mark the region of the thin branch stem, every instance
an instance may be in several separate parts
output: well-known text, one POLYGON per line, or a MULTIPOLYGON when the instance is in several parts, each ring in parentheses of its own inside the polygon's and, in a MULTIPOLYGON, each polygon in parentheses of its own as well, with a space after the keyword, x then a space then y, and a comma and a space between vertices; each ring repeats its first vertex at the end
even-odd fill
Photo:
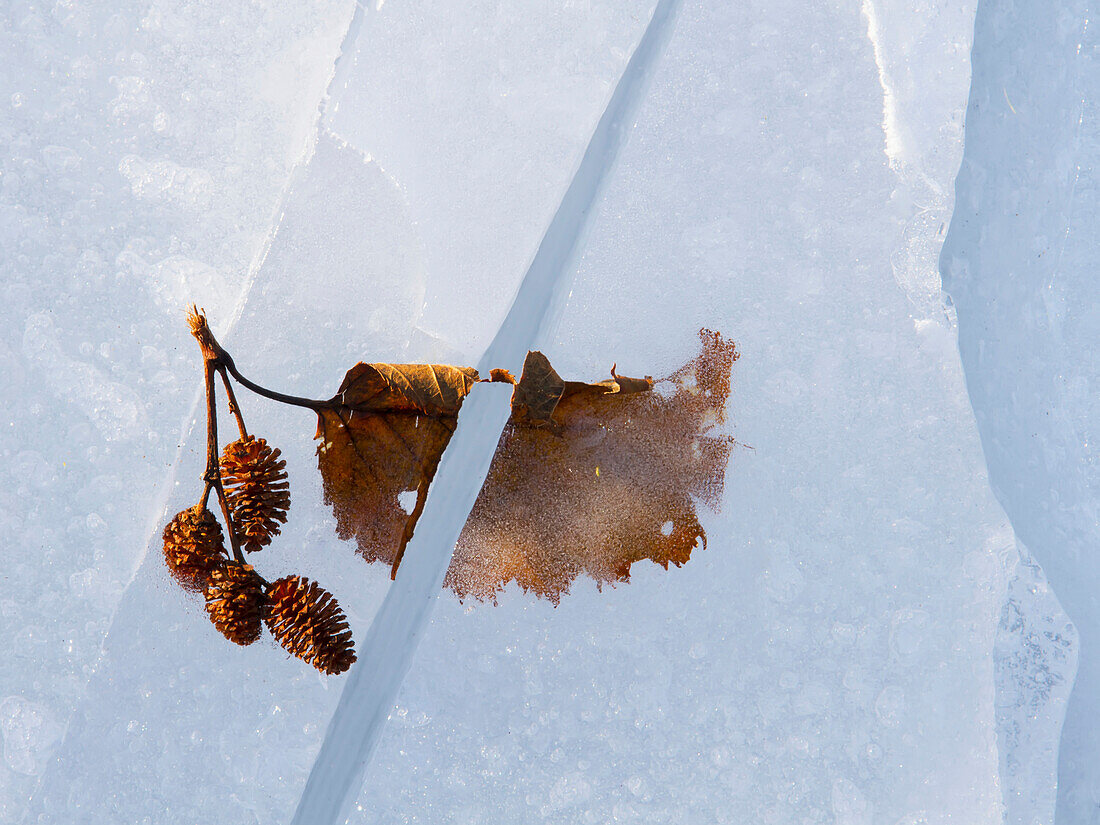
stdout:
POLYGON ((245 378, 237 369, 231 357, 223 349, 221 362, 238 382, 255 393, 281 403, 308 408, 317 411, 334 407, 334 402, 330 400, 311 399, 284 394, 268 389, 245 378))
MULTIPOLYGON (((217 433, 215 369, 216 365, 214 360, 207 357, 204 360, 204 372, 207 406, 207 464, 204 480, 208 488, 212 488, 216 493, 227 529, 233 555, 238 563, 247 564, 240 549, 230 510, 221 479, 217 433)), ((208 494, 204 493, 204 501, 208 494)))
POLYGON ((218 371, 222 378, 226 393, 229 410, 234 415, 239 431, 241 439, 243 440, 248 438, 248 433, 231 383, 224 366, 218 365, 218 371))
POLYGON ((241 384, 255 393, 281 403, 308 408, 317 411, 337 406, 335 400, 323 400, 311 399, 284 394, 268 389, 249 380, 239 372, 232 358, 217 341, 210 330, 205 315, 201 314, 196 307, 192 306, 188 318, 192 333, 197 340, 206 359, 213 362, 219 370, 227 370, 241 384))

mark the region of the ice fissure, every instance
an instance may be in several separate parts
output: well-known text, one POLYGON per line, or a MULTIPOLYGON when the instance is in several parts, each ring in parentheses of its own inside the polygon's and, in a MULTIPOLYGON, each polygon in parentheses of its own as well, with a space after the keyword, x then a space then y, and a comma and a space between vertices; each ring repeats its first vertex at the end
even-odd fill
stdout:
MULTIPOLYGON (((355 2, 355 7, 334 57, 324 56, 317 62, 322 66, 327 57, 332 68, 321 94, 305 97, 306 104, 298 119, 312 122, 305 145, 288 144, 287 149, 296 159, 288 166, 282 186, 272 203, 269 220, 259 242, 254 244, 245 275, 240 284, 235 302, 222 308, 227 310, 218 328, 223 332, 231 330, 238 320, 284 216, 287 198, 302 167, 313 153, 319 128, 330 106, 335 106, 346 83, 347 67, 362 25, 363 5, 355 2)), ((157 485, 144 544, 146 548, 159 542, 160 526, 174 487, 178 485, 179 470, 197 419, 196 414, 204 400, 201 386, 194 393, 189 410, 180 422, 179 441, 175 457, 161 483, 157 485)), ((48 807, 53 783, 64 783, 61 773, 70 739, 78 740, 84 731, 81 717, 89 700, 85 698, 74 710, 59 737, 58 752, 62 759, 43 770, 28 805, 30 814, 48 807)), ((101 642, 104 648, 112 644, 120 609, 125 603, 128 592, 124 592, 111 617, 111 622, 101 642)), ((142 557, 138 557, 130 571, 126 587, 132 586, 142 564, 142 557)), ((91 681, 96 679, 96 667, 88 670, 91 681)), ((254 239, 245 237, 246 243, 254 243, 254 239)), ((199 301, 206 298, 194 295, 199 301)))
POLYGON ((944 285, 957 311, 961 359, 992 485, 1019 538, 1022 560, 1009 592, 998 636, 998 724, 1008 823, 1055 821, 1069 825, 1094 821, 1100 798, 1100 729, 1096 696, 1100 694, 1100 667, 1092 654, 1100 638, 1095 550, 1100 542, 1097 515, 1097 348, 1096 277, 1100 124, 1097 52, 1100 45, 1087 1, 1067 0, 1050 3, 981 0, 977 10, 963 162, 956 181, 957 204, 939 261, 944 285))
MULTIPOLYGON (((292 819, 298 825, 322 825, 339 822, 346 817, 413 657, 423 627, 440 590, 453 549, 483 483, 509 411, 504 386, 475 395, 463 406, 456 431, 442 460, 419 523, 397 575, 360 648, 359 664, 352 669, 292 819)), ((505 320, 479 362, 478 371, 487 375, 492 368, 503 366, 518 373, 527 351, 553 334, 598 200, 632 125, 663 50, 673 32, 680 0, 660 0, 594 131, 571 182, 536 251, 505 320)))

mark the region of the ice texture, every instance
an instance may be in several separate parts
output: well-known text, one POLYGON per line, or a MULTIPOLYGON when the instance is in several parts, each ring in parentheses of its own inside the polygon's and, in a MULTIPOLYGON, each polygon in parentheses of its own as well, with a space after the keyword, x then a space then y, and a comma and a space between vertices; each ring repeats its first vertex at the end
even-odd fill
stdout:
POLYGON ((731 405, 737 437, 749 447, 734 454, 723 514, 708 521, 709 547, 680 570, 637 569, 630 584, 603 591, 580 581, 556 609, 511 589, 496 608, 441 598, 368 773, 353 822, 585 821, 694 822, 1001 822, 1002 802, 996 732, 994 643, 1017 550, 1013 534, 989 487, 949 317, 940 304, 937 259, 960 152, 973 9, 931 3, 919 16, 898 4, 824 5, 686 4, 650 95, 597 213, 560 330, 543 347, 562 375, 598 377, 615 361, 623 374, 665 374, 689 355, 699 326, 719 328, 742 345, 731 405), (907 60, 938 45, 936 70, 906 69, 907 60))
MULTIPOLYGON (((1076 635, 1095 637, 1095 542, 1095 316, 1086 267, 1095 248, 1095 34, 1082 1, 981 3, 958 213, 951 184, 962 154, 974 2, 686 3, 626 147, 595 210, 559 329, 539 343, 567 378, 664 374, 693 355, 698 327, 715 327, 741 345, 730 412, 738 440, 722 512, 705 519, 711 543, 681 570, 636 566, 631 583, 602 591, 580 580, 558 608, 509 589, 498 608, 441 597, 370 766, 350 822, 1001 822, 1050 822, 1061 715, 1077 661, 1076 635), (943 308, 937 259, 950 221, 942 268, 961 320, 961 366, 952 311, 943 308)), ((203 458, 197 349, 183 325, 183 304, 198 300, 246 375, 289 393, 326 398, 357 359, 475 362, 498 329, 655 5, 654 0, 568 0, 558 3, 309 0, 287 7, 150 0, 146 3, 14 5, 3 29, 0 201, 0 372, 7 429, 0 434, 0 517, 5 581, 0 608, 8 654, 0 671, 0 821, 47 823, 289 822, 347 679, 320 676, 270 643, 232 647, 168 578, 160 558, 159 528, 198 495, 203 458)), ((255 563, 267 577, 304 573, 335 593, 362 641, 389 587, 388 570, 367 567, 335 535, 315 468, 312 415, 241 394, 250 428, 284 450, 293 489, 290 523, 255 563)), ((1097 794, 1096 662, 1084 658, 1062 752, 1060 818, 1088 822, 1097 794)))
POLYGON ((998 744, 1006 824, 1029 825, 1054 822, 1060 733, 1078 661, 1078 634, 1054 594, 1044 573, 1025 547, 1017 543, 1021 558, 1009 580, 1008 592, 995 642, 998 744))
MULTIPOLYGON (((968 111, 966 151, 957 184, 957 207, 941 260, 944 282, 958 315, 960 349, 992 483, 1019 537, 1042 568, 1080 636, 1082 653, 1062 735, 1058 772, 1058 823, 1094 823, 1100 799, 1100 659, 1100 614, 1096 599, 1100 583, 1095 555, 1100 539, 1097 436, 1100 431, 1100 308, 1096 290, 1097 228, 1100 212, 1099 36, 1086 2, 995 2, 981 3, 976 20, 972 87, 968 111)), ((1049 678, 1072 676, 1072 665, 1049 669, 1049 678)), ((1043 674, 1045 657, 1037 656, 1036 671, 1043 674)), ((1048 814, 1016 821, 1051 821, 1048 814)))
POLYGON ((653 10, 656 0, 503 3, 498 0, 476 0, 455 4, 411 0, 383 5, 365 18, 361 44, 345 95, 331 117, 331 131, 372 157, 405 194, 411 219, 420 237, 429 279, 419 329, 464 363, 476 363, 505 317, 513 296, 566 189, 585 146, 653 10))
MULTIPOLYGON (((153 273, 169 280, 154 314, 120 286, 117 311, 127 330, 140 321, 171 343, 172 360, 160 368, 176 395, 157 396, 134 431, 175 435, 160 461, 163 489, 139 486, 149 499, 123 502, 132 535, 111 534, 110 541, 133 550, 90 637, 87 669, 55 705, 32 708, 44 722, 32 743, 46 766, 36 781, 14 772, 9 798, 17 815, 33 792, 28 818, 37 822, 285 821, 290 815, 343 683, 323 677, 264 642, 243 650, 226 643, 208 624, 199 604, 174 589, 160 558, 159 529, 171 514, 192 503, 201 489, 203 428, 193 429, 199 362, 183 321, 182 302, 193 298, 206 306, 217 331, 246 376, 299 396, 326 397, 334 393, 345 370, 359 360, 459 360, 476 349, 479 334, 492 334, 500 318, 479 327, 479 305, 504 316, 531 249, 515 257, 516 271, 481 274, 470 248, 449 249, 422 232, 403 186, 366 148, 343 138, 380 115, 367 105, 337 133, 333 116, 316 117, 343 35, 358 26, 368 38, 377 11, 338 6, 294 11, 317 18, 298 42, 293 28, 265 49, 275 61, 217 73, 217 59, 236 60, 249 36, 214 16, 185 24, 212 62, 201 76, 240 107, 240 118, 287 80, 316 79, 306 92, 294 88, 264 125, 284 130, 287 143, 273 164, 271 146, 251 145, 247 128, 225 111, 222 138, 240 140, 255 166, 226 205, 220 190, 190 211, 197 238, 220 220, 242 232, 235 205, 248 204, 255 210, 254 231, 237 239, 235 267, 226 266, 225 305, 208 300, 212 266, 182 243, 160 256, 124 257, 128 268, 154 260, 153 273), (425 297, 454 283, 455 269, 472 274, 465 283, 464 321, 447 338, 419 327, 425 297), (63 738, 50 732, 68 722, 63 738)), ((455 104, 473 123, 487 123, 511 80, 491 59, 496 51, 522 52, 527 60, 521 79, 570 64, 576 83, 596 91, 585 95, 561 92, 575 136, 554 133, 561 112, 546 111, 536 122, 513 119, 515 165, 543 158, 531 171, 544 188, 509 210, 483 204, 484 236, 538 238, 567 184, 602 109, 648 18, 648 2, 637 14, 617 3, 593 4, 592 25, 559 29, 560 38, 545 38, 547 22, 522 10, 500 10, 499 31, 474 50, 490 61, 492 95, 482 86, 451 81, 455 104), (601 28, 604 17, 619 21, 618 27, 601 28)), ((388 584, 387 570, 366 568, 336 536, 315 468, 312 415, 241 395, 250 428, 284 450, 292 485, 291 520, 277 541, 256 563, 268 579, 294 572, 316 579, 337 596, 361 640, 388 584)), ((201 197, 217 165, 177 159, 161 163, 131 149, 114 160, 124 217, 145 214, 150 202, 174 215, 181 199, 164 193, 174 185, 201 197)), ((29 348, 44 365, 26 380, 40 384, 54 380, 45 366, 65 366, 47 316, 28 324, 29 348)), ((91 594, 105 574, 100 566, 75 564, 70 554, 47 560, 69 589, 91 594)), ((35 657, 43 631, 14 609, 28 600, 19 594, 8 610, 19 656, 35 657)), ((24 485, 54 486, 52 466, 33 452, 17 459, 24 485)), ((338 111, 343 87, 356 82, 353 48, 330 87, 329 113, 338 111)), ((56 598, 40 625, 52 629, 81 618, 56 598)), ((125 378, 136 361, 105 347, 94 355, 125 378)), ((99 380, 72 392, 93 413, 106 384, 99 380)), ((103 518, 81 501, 81 519, 72 529, 104 530, 103 518)), ((132 456, 145 448, 123 444, 116 466, 136 472, 132 456)), ((97 489, 89 501, 110 504, 120 482, 97 489)), ((15 733, 12 758, 27 765, 27 749, 15 733)), ((25 676, 14 668, 4 676, 24 690, 25 676)), ((485 160, 516 177, 504 156, 485 160)), ((417 151, 428 157, 438 146, 427 140, 417 151)), ((129 415, 122 403, 100 415, 129 415)))
MULTIPOLYGON (((350 4, 321 0, 286 9, 155 0, 106 4, 7 3, 0 33, 0 142, 5 148, 0 164, 0 380, 5 425, 0 433, 0 530, 4 577, 0 593, 0 626, 6 653, 0 672, 0 718, 4 741, 0 770, 0 821, 18 822, 36 786, 48 775, 60 740, 100 663, 101 646, 120 599, 164 517, 183 433, 189 427, 196 392, 195 349, 182 322, 184 301, 199 300, 222 324, 230 319, 290 169, 303 153, 350 4)), ((114 766, 141 755, 124 747, 114 752, 92 747, 81 756, 80 765, 114 766)), ((127 667, 114 675, 136 687, 151 658, 123 644, 127 667)), ((69 761, 56 788, 69 787, 78 806, 86 777, 69 761)), ((148 596, 140 611, 165 602, 164 593, 138 590, 148 596)), ((114 798, 110 785, 87 789, 105 801, 114 798)), ((146 728, 176 739, 150 718, 146 728)), ((68 810, 58 821, 83 821, 68 810)))

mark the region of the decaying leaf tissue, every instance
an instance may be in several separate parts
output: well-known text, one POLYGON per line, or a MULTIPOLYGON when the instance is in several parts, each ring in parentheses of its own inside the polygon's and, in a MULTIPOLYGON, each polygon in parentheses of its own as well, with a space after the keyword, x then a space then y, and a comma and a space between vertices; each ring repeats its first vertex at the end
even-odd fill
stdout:
POLYGON ((563 380, 541 352, 529 352, 519 381, 505 370, 494 370, 483 380, 473 368, 419 364, 359 364, 348 371, 336 395, 326 401, 297 398, 266 389, 244 378, 211 333, 205 317, 193 307, 188 320, 203 352, 207 393, 208 457, 201 502, 177 515, 165 529, 165 558, 171 572, 185 588, 204 592, 211 621, 229 640, 248 645, 260 636, 262 623, 289 652, 327 673, 344 672, 356 658, 346 619, 330 593, 295 575, 269 584, 245 561, 241 548, 251 553, 269 544, 286 518, 290 492, 278 451, 247 432, 230 379, 272 400, 313 409, 317 415, 318 462, 326 501, 333 507, 339 538, 354 539, 364 559, 388 564, 395 576, 424 505, 428 489, 455 428, 462 402, 481 380, 513 383, 511 416, 501 436, 487 478, 454 551, 444 584, 459 596, 493 601, 509 581, 556 604, 578 574, 587 574, 599 584, 628 580, 633 563, 646 559, 665 567, 684 564, 706 536, 696 511, 696 501, 717 509, 733 439, 722 433, 736 347, 716 332, 701 330, 701 353, 665 379, 623 377, 612 367, 611 378, 593 384, 563 380), (218 458, 215 375, 220 376, 241 436, 218 458), (220 524, 206 505, 215 492, 231 547, 226 551, 220 524), (403 498, 416 500, 407 510, 403 498))
POLYGON ((632 564, 645 558, 664 567, 686 563, 697 543, 707 541, 695 511, 695 498, 716 508, 720 500, 732 438, 712 432, 723 421, 731 367, 737 351, 716 333, 702 331, 703 348, 699 356, 666 379, 669 393, 655 392, 653 380, 618 377, 592 385, 561 380, 542 353, 530 352, 513 398, 512 417, 503 434, 487 478, 458 543, 444 583, 462 597, 492 598, 510 581, 556 602, 577 575, 584 572, 600 583, 627 580, 632 564))

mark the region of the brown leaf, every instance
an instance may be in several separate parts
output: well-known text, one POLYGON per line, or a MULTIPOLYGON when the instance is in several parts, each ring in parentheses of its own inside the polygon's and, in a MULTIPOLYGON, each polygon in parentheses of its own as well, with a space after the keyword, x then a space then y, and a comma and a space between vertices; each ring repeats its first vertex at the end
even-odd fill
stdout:
POLYGON ((546 357, 541 352, 534 351, 528 353, 520 380, 515 386, 512 398, 512 420, 536 426, 545 426, 550 423, 552 414, 563 394, 566 384, 552 367, 546 357))
POLYGON ((478 378, 477 370, 441 365, 359 364, 348 372, 331 406, 318 411, 318 455, 326 503, 332 504, 340 539, 356 538, 360 554, 369 561, 381 561, 396 566, 413 531, 438 464, 454 430, 460 405, 478 378), (416 491, 416 505, 410 513, 400 505, 400 493, 416 491))
MULTIPOLYGON (((564 381, 541 352, 529 353, 519 382, 504 370, 492 370, 491 380, 513 382, 512 416, 501 438, 486 481, 460 539, 445 582, 461 597, 492 599, 510 580, 556 603, 577 575, 585 572, 601 584, 627 580, 633 563, 646 558, 663 566, 684 564, 705 534, 696 514, 696 499, 717 508, 733 439, 712 431, 723 422, 735 346, 704 329, 702 354, 662 381, 620 376, 613 365, 611 379, 595 383, 564 381)), ((340 538, 355 538, 364 559, 389 563, 395 571, 420 514, 438 464, 456 426, 458 409, 478 377, 473 369, 434 365, 360 364, 348 372, 337 396, 319 411, 318 452, 326 502, 332 504, 340 538), (398 497, 405 491, 416 491, 416 505, 407 513, 398 497)))
POLYGON ((490 376, 489 381, 492 382, 517 384, 516 380, 509 370, 501 368, 494 368, 490 370, 490 376))
POLYGON ((359 363, 347 373, 337 395, 340 405, 361 412, 395 413, 400 412, 418 413, 432 417, 456 415, 464 398, 478 378, 477 369, 441 365, 417 364, 371 364, 359 363))
POLYGON ((736 348, 718 334, 703 329, 701 354, 662 382, 621 377, 612 368, 612 379, 594 384, 563 381, 540 352, 530 353, 513 397, 513 415, 502 436, 487 479, 459 541, 444 583, 462 597, 492 599, 510 580, 556 603, 577 575, 585 572, 600 584, 628 580, 632 564, 645 558, 663 566, 684 564, 705 534, 696 514, 695 499, 717 508, 733 438, 712 432, 724 419, 732 363, 737 357, 736 348))

